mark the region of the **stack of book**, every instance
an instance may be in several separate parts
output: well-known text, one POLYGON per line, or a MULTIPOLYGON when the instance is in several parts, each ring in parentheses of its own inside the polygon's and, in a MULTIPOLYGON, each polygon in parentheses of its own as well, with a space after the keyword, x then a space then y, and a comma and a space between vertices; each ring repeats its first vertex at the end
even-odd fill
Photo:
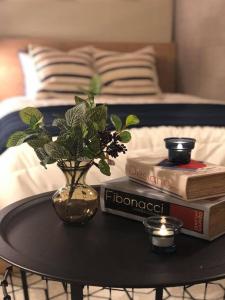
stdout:
POLYGON ((157 215, 167 215, 176 217, 182 220, 184 224, 182 229, 183 233, 208 240, 212 240, 220 236, 225 233, 225 167, 203 162, 192 160, 189 164, 181 165, 175 165, 171 163, 166 159, 160 158, 151 158, 146 156, 144 157, 128 158, 126 166, 126 176, 115 180, 111 180, 102 184, 100 201, 102 211, 140 221, 147 217, 157 215))

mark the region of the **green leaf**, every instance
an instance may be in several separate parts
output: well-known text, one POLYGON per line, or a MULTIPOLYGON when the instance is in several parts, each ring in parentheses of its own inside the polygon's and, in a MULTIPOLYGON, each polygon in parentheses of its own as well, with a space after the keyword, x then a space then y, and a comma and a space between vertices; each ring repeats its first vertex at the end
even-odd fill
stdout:
POLYGON ((11 147, 19 145, 23 143, 24 142, 24 138, 28 135, 25 132, 21 131, 17 131, 15 132, 9 137, 7 142, 6 147, 11 147))
POLYGON ((86 124, 84 123, 82 124, 81 125, 81 130, 83 139, 84 138, 87 136, 88 132, 88 128, 86 124))
POLYGON ((96 136, 95 136, 89 141, 88 145, 89 149, 95 154, 97 154, 100 150, 100 141, 98 137, 96 136))
POLYGON ((126 124, 126 127, 133 125, 135 125, 139 124, 140 121, 138 117, 134 115, 128 115, 126 119, 125 126, 126 124))
POLYGON ((86 157, 90 159, 94 159, 95 157, 95 156, 91 149, 87 147, 83 149, 82 157, 83 156, 84 157, 86 157))
POLYGON ((38 120, 37 120, 36 116, 34 116, 32 115, 31 117, 29 126, 33 129, 35 129, 39 128, 39 125, 43 123, 43 117, 38 120))
POLYGON ((44 146, 46 144, 50 142, 51 142, 51 137, 45 133, 42 133, 40 134, 35 138, 27 141, 28 144, 34 149, 40 148, 44 146))
POLYGON ((27 142, 27 144, 29 140, 36 138, 40 135, 39 134, 38 132, 33 132, 35 133, 27 134, 26 137, 23 138, 23 142, 27 142))
POLYGON ((84 144, 82 128, 81 127, 77 127, 72 129, 72 133, 69 139, 68 140, 67 147, 74 156, 75 154, 75 157, 79 157, 81 154, 83 150, 83 142, 84 144))
POLYGON ((7 142, 7 147, 17 146, 21 144, 29 141, 29 140, 38 136, 38 133, 26 133, 26 131, 22 132, 23 131, 19 131, 14 133, 9 137, 9 138, 7 142))
POLYGON ((53 120, 52 126, 58 127, 59 129, 65 131, 67 128, 66 120, 62 118, 57 118, 53 120))
POLYGON ((106 161, 101 159, 98 164, 98 166, 102 174, 103 173, 105 175, 109 176, 111 175, 110 168, 110 167, 106 161))
POLYGON ((96 75, 92 77, 89 87, 89 92, 94 95, 96 95, 100 94, 101 88, 101 79, 99 75, 96 75))
POLYGON ((124 143, 128 143, 131 139, 131 135, 129 131, 124 131, 119 134, 120 141, 124 143))
POLYGON ((66 148, 62 145, 61 145, 56 142, 51 142, 49 143, 44 145, 44 149, 48 156, 52 157, 51 158, 56 160, 61 159, 68 159, 70 158, 70 154, 66 148))
POLYGON ((92 139, 95 135, 96 137, 97 132, 91 121, 87 121, 87 128, 88 134, 87 132, 86 139, 88 140, 92 139))
POLYGON ((37 123, 41 120, 43 120, 43 116, 41 112, 36 108, 32 107, 27 107, 23 109, 19 112, 19 113, 21 120, 26 124, 32 126, 37 123))
POLYGON ((95 95, 89 92, 88 95, 88 99, 86 100, 88 104, 89 108, 92 108, 96 106, 95 101, 94 103, 94 99, 95 95))
POLYGON ((84 142, 82 128, 78 126, 79 127, 73 127, 66 129, 68 130, 64 132, 59 134, 59 135, 57 138, 57 144, 61 145, 65 148, 66 148, 70 155, 74 157, 74 159, 75 159, 80 156, 83 150, 83 146, 84 142))
POLYGON ((110 117, 112 123, 116 130, 116 131, 120 131, 122 127, 122 122, 119 116, 118 116, 114 114, 110 117))
POLYGON ((103 119, 99 121, 98 124, 98 131, 104 131, 106 127, 106 119, 103 119))
POLYGON ((78 104, 83 102, 87 103, 85 102, 87 101, 78 96, 75 96, 75 103, 78 104))
POLYGON ((86 110, 86 106, 84 102, 83 102, 81 103, 80 103, 70 109, 66 111, 65 116, 66 122, 68 126, 74 127, 80 124, 85 118, 86 110))
POLYGON ((41 165, 43 165, 46 169, 46 164, 51 164, 57 161, 49 156, 48 155, 45 151, 43 147, 38 147, 40 148, 36 148, 35 151, 35 152, 37 156, 40 160, 41 161, 41 165))
POLYGON ((102 131, 104 130, 106 126, 107 112, 107 107, 104 105, 98 105, 90 110, 88 114, 88 118, 90 123, 94 124, 96 130, 102 131))

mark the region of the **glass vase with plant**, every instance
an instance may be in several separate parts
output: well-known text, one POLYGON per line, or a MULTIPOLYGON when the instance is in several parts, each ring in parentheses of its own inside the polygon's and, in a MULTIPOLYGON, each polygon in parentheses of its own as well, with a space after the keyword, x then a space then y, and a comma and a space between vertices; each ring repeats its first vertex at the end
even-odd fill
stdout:
POLYGON ((108 117, 107 106, 103 104, 96 105, 93 92, 89 92, 87 97, 83 98, 76 96, 74 106, 66 111, 64 116, 54 119, 52 126, 57 127, 58 133, 56 137, 52 137, 45 123, 43 115, 39 109, 34 107, 26 107, 19 112, 20 119, 29 127, 23 131, 16 131, 8 138, 7 147, 15 146, 26 143, 33 148, 42 165, 46 168, 48 164, 56 163, 64 173, 66 178, 66 185, 55 192, 52 198, 57 215, 66 223, 74 223, 83 224, 93 217, 97 210, 98 206, 98 194, 93 187, 86 184, 85 177, 89 169, 94 165, 105 175, 110 176, 110 161, 128 150, 124 144, 129 142, 131 138, 131 134, 127 129, 129 126, 139 124, 139 119, 134 115, 128 115, 123 123, 119 116, 114 114, 108 117), (114 127, 114 132, 109 129, 109 119, 114 127))

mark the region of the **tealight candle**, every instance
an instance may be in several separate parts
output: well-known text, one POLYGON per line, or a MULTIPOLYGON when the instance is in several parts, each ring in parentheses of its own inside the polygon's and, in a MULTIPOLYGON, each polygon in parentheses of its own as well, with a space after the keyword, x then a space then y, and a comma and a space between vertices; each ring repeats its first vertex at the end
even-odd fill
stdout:
POLYGON ((147 232, 149 235, 151 242, 152 246, 152 250, 157 253, 170 253, 174 252, 176 248, 175 243, 175 236, 180 230, 183 224, 182 221, 179 220, 173 217, 165 216, 155 216, 147 218, 143 222, 143 223, 147 232))
POLYGON ((159 230, 154 230, 152 233, 152 243, 154 246, 161 247, 169 247, 173 245, 174 243, 174 234, 173 230, 169 230, 167 229, 165 224, 162 224, 159 230))
POLYGON ((166 138, 164 139, 166 146, 166 147, 169 151, 168 160, 174 163, 181 164, 186 164, 190 162, 191 156, 191 150, 194 148, 196 139, 191 138, 187 138, 181 137, 183 138, 173 137, 169 137, 171 138, 166 138))

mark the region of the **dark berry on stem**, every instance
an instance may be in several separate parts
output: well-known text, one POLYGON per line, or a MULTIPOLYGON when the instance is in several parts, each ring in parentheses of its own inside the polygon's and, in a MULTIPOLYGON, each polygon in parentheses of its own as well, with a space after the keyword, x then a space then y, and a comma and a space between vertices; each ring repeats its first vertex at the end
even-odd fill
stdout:
POLYGON ((107 146, 106 151, 109 155, 115 158, 119 156, 119 152, 120 154, 121 152, 125 154, 127 150, 126 146, 124 144, 120 144, 117 142, 112 142, 111 144, 107 146))
POLYGON ((112 141, 112 135, 110 131, 106 130, 105 131, 99 132, 98 133, 98 134, 100 138, 100 142, 102 146, 106 145, 112 141))

